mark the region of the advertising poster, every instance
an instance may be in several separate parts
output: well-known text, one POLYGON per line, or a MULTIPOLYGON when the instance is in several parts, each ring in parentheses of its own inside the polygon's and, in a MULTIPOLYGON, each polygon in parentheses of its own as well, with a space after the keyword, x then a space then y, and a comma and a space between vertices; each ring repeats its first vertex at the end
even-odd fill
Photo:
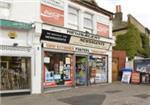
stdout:
POLYGON ((109 26, 101 23, 97 22, 97 34, 101 36, 108 37, 109 35, 109 26))
POLYGON ((41 20, 49 24, 57 25, 62 26, 64 26, 64 11, 50 6, 43 4, 41 4, 41 20))
POLYGON ((131 83, 136 84, 140 83, 140 73, 138 72, 132 72, 131 79, 131 83))
POLYGON ((121 82, 126 83, 130 83, 131 76, 131 72, 123 72, 122 78, 121 82))

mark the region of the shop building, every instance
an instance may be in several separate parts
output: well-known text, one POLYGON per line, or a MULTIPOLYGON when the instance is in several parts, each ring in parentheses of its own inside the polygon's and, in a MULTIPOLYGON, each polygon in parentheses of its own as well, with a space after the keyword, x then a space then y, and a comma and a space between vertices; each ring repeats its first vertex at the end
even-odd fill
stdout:
POLYGON ((39 43, 41 44, 41 58, 42 63, 41 67, 42 69, 41 74, 42 72, 42 78, 41 82, 42 84, 41 88, 42 92, 47 92, 52 90, 63 89, 69 88, 73 86, 86 86, 95 84, 100 83, 111 83, 112 81, 111 72, 112 74, 112 44, 113 42, 111 29, 112 25, 112 13, 97 6, 94 0, 88 1, 79 1, 69 0, 66 2, 60 0, 56 2, 52 1, 47 2, 46 0, 42 0, 41 5, 41 19, 42 23, 35 23, 35 30, 37 30, 34 35, 38 34, 39 43), (98 7, 96 9, 92 9, 93 5, 98 7))
POLYGON ((33 94, 47 92, 52 90, 63 89, 69 88, 73 86, 86 86, 98 83, 112 83, 112 45, 114 41, 112 37, 112 19, 113 13, 99 7, 94 0, 65 0, 38 0, 35 2, 18 2, 14 1, 10 3, 11 7, 11 11, 7 8, 10 15, 9 17, 15 20, 25 21, 32 22, 33 31, 32 32, 32 47, 33 53, 29 56, 32 56, 31 85, 31 89, 33 94), (21 11, 24 11, 25 16, 20 16, 21 11), (22 5, 22 4, 26 3, 31 5, 22 5), (23 7, 19 8, 20 5, 23 7), (17 10, 20 9, 20 11, 17 10))
POLYGON ((1 30, 0 37, 0 73, 1 85, 0 83, 1 94, 5 93, 24 92, 31 92, 32 84, 31 85, 31 80, 32 64, 31 66, 32 60, 32 55, 33 57, 32 50, 32 39, 31 28, 32 30, 31 24, 20 22, 8 20, 0 19, 0 32, 1 30))

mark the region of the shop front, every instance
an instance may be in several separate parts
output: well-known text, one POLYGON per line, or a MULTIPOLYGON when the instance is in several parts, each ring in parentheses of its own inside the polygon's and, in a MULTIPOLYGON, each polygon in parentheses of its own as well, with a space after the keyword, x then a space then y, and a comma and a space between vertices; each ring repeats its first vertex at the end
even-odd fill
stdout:
POLYGON ((99 37, 97 36, 93 37, 89 35, 87 35, 83 32, 67 29, 61 28, 59 27, 60 32, 56 31, 58 27, 52 26, 49 26, 43 25, 42 33, 40 38, 42 45, 42 56, 43 60, 42 67, 43 65, 42 74, 42 83, 43 91, 46 92, 50 90, 64 88, 66 88, 74 86, 86 86, 99 83, 106 83, 110 80, 108 78, 110 74, 109 73, 108 57, 110 52, 111 55, 111 51, 109 51, 111 44, 103 41, 99 41, 99 37))
POLYGON ((0 85, 0 94, 20 93, 24 93, 25 92, 30 93, 32 85, 31 84, 31 73, 32 69, 31 65, 32 59, 32 47, 30 37, 32 38, 32 36, 28 36, 32 27, 31 28, 31 24, 13 21, 0 19, 1 24, 0 25, 1 29, 1 33, 0 42, 3 42, 1 43, 0 44, 0 80, 1 78, 0 85))

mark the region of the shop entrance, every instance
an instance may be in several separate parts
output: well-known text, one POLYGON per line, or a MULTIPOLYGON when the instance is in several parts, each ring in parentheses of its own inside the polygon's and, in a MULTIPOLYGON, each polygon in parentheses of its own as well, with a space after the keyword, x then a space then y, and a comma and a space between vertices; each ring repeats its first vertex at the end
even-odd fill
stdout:
POLYGON ((112 62, 112 81, 117 81, 119 77, 118 78, 119 74, 118 63, 118 59, 113 59, 112 62))
POLYGON ((75 82, 77 86, 82 86, 87 85, 87 77, 88 67, 87 63, 88 59, 87 56, 76 56, 76 64, 75 75, 76 73, 75 77, 76 75, 75 79, 76 81, 75 82))

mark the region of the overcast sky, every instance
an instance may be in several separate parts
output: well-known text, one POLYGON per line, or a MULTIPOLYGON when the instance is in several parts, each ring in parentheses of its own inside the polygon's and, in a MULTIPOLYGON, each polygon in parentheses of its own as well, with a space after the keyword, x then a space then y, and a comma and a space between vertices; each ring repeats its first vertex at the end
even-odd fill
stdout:
POLYGON ((123 18, 125 18, 122 20, 126 20, 127 18, 127 14, 131 14, 133 16, 142 24, 146 27, 148 27, 150 30, 150 0, 96 0, 96 1, 100 7, 104 7, 103 8, 115 13, 115 6, 117 5, 121 5, 122 10, 123 14, 123 18))

